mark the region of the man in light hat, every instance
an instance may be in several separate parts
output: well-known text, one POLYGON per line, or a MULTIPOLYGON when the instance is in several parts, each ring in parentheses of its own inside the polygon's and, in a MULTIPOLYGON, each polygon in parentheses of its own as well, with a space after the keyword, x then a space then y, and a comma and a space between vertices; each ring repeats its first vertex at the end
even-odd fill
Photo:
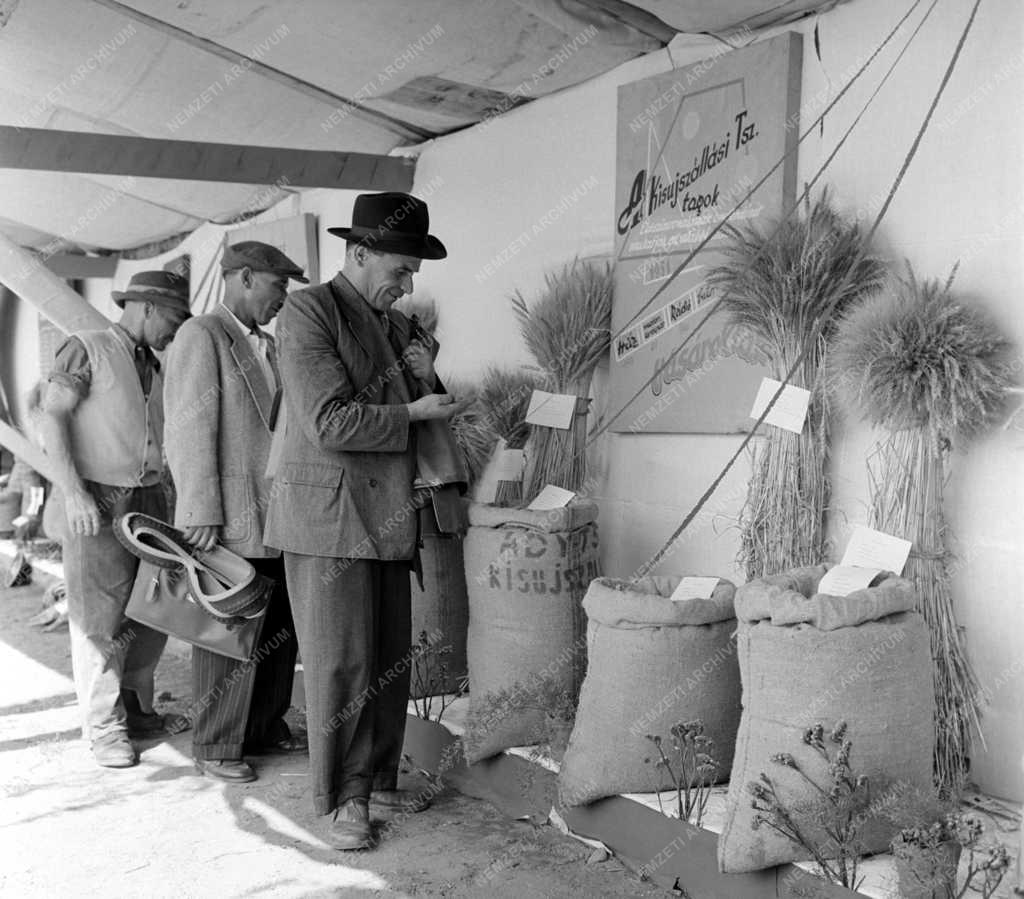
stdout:
POLYGON ((39 426, 49 455, 58 471, 69 529, 63 547, 75 689, 83 716, 83 736, 90 741, 95 760, 104 767, 129 767, 138 761, 130 737, 142 738, 187 728, 185 719, 167 720, 153 710, 153 675, 167 637, 124 617, 139 561, 114 538, 112 521, 126 512, 137 511, 165 519, 167 510, 162 480, 163 405, 160 366, 152 351, 165 349, 189 314, 188 280, 168 271, 135 273, 125 291, 113 293, 114 302, 124 310, 118 322, 107 329, 75 333, 58 349, 48 383, 39 426))
POLYGON ((242 753, 305 752, 306 740, 293 736, 283 718, 290 705, 297 648, 280 551, 263 545, 264 515, 272 483, 266 476, 271 440, 281 394, 274 339, 262 330, 276 316, 285 299, 289 278, 307 284, 302 269, 275 246, 248 240, 225 248, 221 262, 225 286, 224 300, 212 313, 195 317, 181 328, 167 357, 165 438, 167 457, 177 491, 175 523, 194 546, 206 550, 219 543, 244 558, 276 584, 265 615, 256 661, 243 662, 193 647, 193 755, 199 772, 222 781, 239 783, 255 780, 257 775, 242 753))
POLYGON ((422 259, 445 259, 446 249, 430 231, 426 203, 401 192, 357 196, 352 227, 327 229, 347 241, 344 267, 331 281, 290 294, 281 317, 280 360, 288 424, 269 506, 265 542, 282 549, 303 661, 314 809, 321 815, 333 815, 329 841, 337 849, 360 849, 370 846, 369 800, 383 810, 421 811, 427 799, 396 789, 408 699, 411 634, 409 564, 415 552, 417 508, 413 487, 416 466, 415 421, 450 417, 458 408, 435 376, 431 352, 411 336, 409 320, 391 306, 411 291, 422 259))

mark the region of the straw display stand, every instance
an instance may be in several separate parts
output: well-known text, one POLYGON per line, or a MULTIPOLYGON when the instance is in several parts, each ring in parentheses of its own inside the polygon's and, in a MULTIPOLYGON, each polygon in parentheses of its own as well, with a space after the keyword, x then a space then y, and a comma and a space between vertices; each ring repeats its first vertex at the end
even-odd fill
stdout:
POLYGON ((999 413, 1013 374, 1008 362, 1009 343, 981 313, 958 302, 950 292, 952 274, 944 286, 936 281, 918 282, 911 270, 907 279, 896 281, 890 290, 851 313, 840 325, 833 358, 837 389, 868 421, 891 432, 869 459, 873 527, 914 542, 904 575, 916 583, 920 611, 930 628, 937 707, 934 778, 941 791, 950 793, 964 783, 972 729, 980 734, 980 688, 968 658, 963 635, 955 619, 951 595, 943 495, 950 449, 981 431, 999 413))
POLYGON ((806 422, 800 435, 770 426, 753 461, 754 471, 741 519, 741 561, 750 580, 821 562, 825 554, 825 515, 830 496, 827 472, 829 429, 824 363, 835 316, 881 286, 884 270, 881 261, 865 253, 860 228, 843 220, 830 206, 826 190, 812 207, 808 198, 802 218, 794 217, 763 231, 756 226, 726 227, 725 261, 710 273, 710 280, 722 293, 721 309, 753 334, 771 361, 772 375, 780 381, 803 353, 803 362, 789 383, 812 392, 806 422))
MULTIPOLYGON (((546 275, 544 288, 536 301, 529 306, 519 291, 510 298, 526 345, 544 371, 543 389, 553 393, 574 395, 584 399, 588 397, 594 370, 609 350, 613 285, 611 265, 573 261, 557 271, 546 275)), ((586 477, 585 443, 586 439, 586 416, 577 412, 569 430, 532 426, 527 449, 527 466, 523 487, 523 498, 530 502, 549 483, 577 492, 583 487, 586 477)))

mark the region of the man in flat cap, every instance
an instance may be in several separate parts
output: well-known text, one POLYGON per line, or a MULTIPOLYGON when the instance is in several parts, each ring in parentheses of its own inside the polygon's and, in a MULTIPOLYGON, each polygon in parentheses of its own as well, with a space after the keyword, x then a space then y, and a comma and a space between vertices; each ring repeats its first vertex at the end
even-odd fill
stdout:
POLYGON ((205 551, 220 542, 276 583, 267 609, 255 660, 243 662, 193 647, 193 753, 197 770, 209 777, 236 783, 256 780, 256 773, 242 755, 306 751, 306 740, 292 735, 284 719, 290 703, 297 649, 280 551, 263 545, 264 516, 272 484, 265 474, 281 392, 273 338, 262 330, 276 316, 284 301, 290 278, 308 284, 301 268, 273 245, 248 240, 225 248, 221 263, 225 285, 224 300, 212 313, 195 317, 181 329, 167 357, 165 442, 168 462, 177 490, 175 522, 190 543, 205 551))
POLYGON ((291 293, 282 312, 280 358, 288 422, 269 506, 265 542, 282 549, 303 662, 314 808, 318 814, 333 815, 329 840, 337 849, 360 849, 370 846, 369 801, 384 810, 421 811, 426 798, 396 789, 408 698, 411 633, 409 564, 415 552, 417 509, 413 486, 416 469, 415 421, 450 418, 457 406, 435 376, 431 352, 410 334, 410 321, 391 306, 411 291, 422 259, 445 259, 446 249, 429 231, 428 211, 425 202, 401 192, 357 196, 352 227, 327 229, 347 241, 344 266, 332 281, 291 293))
POLYGON ((188 726, 184 720, 168 721, 153 710, 153 675, 167 637, 124 617, 139 561, 114 538, 112 521, 126 512, 137 511, 165 519, 167 511, 162 481, 163 404, 160 365, 152 350, 163 350, 190 315, 188 281, 165 270, 135 273, 125 291, 112 293, 115 303, 124 310, 118 322, 107 329, 75 333, 58 349, 43 403, 40 427, 47 452, 57 468, 69 526, 63 549, 74 680, 83 719, 83 736, 90 741, 96 762, 105 767, 131 767, 138 760, 130 737, 147 737, 188 726))

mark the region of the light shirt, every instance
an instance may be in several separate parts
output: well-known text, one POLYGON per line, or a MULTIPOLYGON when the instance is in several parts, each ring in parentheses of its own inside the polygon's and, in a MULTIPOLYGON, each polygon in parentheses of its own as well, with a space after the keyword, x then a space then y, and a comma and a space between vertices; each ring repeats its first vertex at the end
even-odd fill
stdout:
POLYGON ((257 326, 249 328, 240 321, 230 308, 225 305, 225 309, 245 335, 255 356, 259 362, 267 386, 271 394, 275 393, 279 386, 270 359, 270 337, 257 326))

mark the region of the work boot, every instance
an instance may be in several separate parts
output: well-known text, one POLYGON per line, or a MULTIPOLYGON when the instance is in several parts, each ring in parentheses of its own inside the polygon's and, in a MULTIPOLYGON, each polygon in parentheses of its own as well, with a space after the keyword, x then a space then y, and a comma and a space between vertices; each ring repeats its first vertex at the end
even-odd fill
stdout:
POLYGON ((328 840, 333 848, 344 851, 366 849, 372 846, 372 833, 369 816, 367 799, 354 798, 346 801, 335 810, 329 832, 328 840))
POLYGON ((100 766, 114 768, 126 768, 134 766, 137 762, 137 755, 126 733, 122 731, 114 731, 92 741, 92 750, 95 760, 100 766))

